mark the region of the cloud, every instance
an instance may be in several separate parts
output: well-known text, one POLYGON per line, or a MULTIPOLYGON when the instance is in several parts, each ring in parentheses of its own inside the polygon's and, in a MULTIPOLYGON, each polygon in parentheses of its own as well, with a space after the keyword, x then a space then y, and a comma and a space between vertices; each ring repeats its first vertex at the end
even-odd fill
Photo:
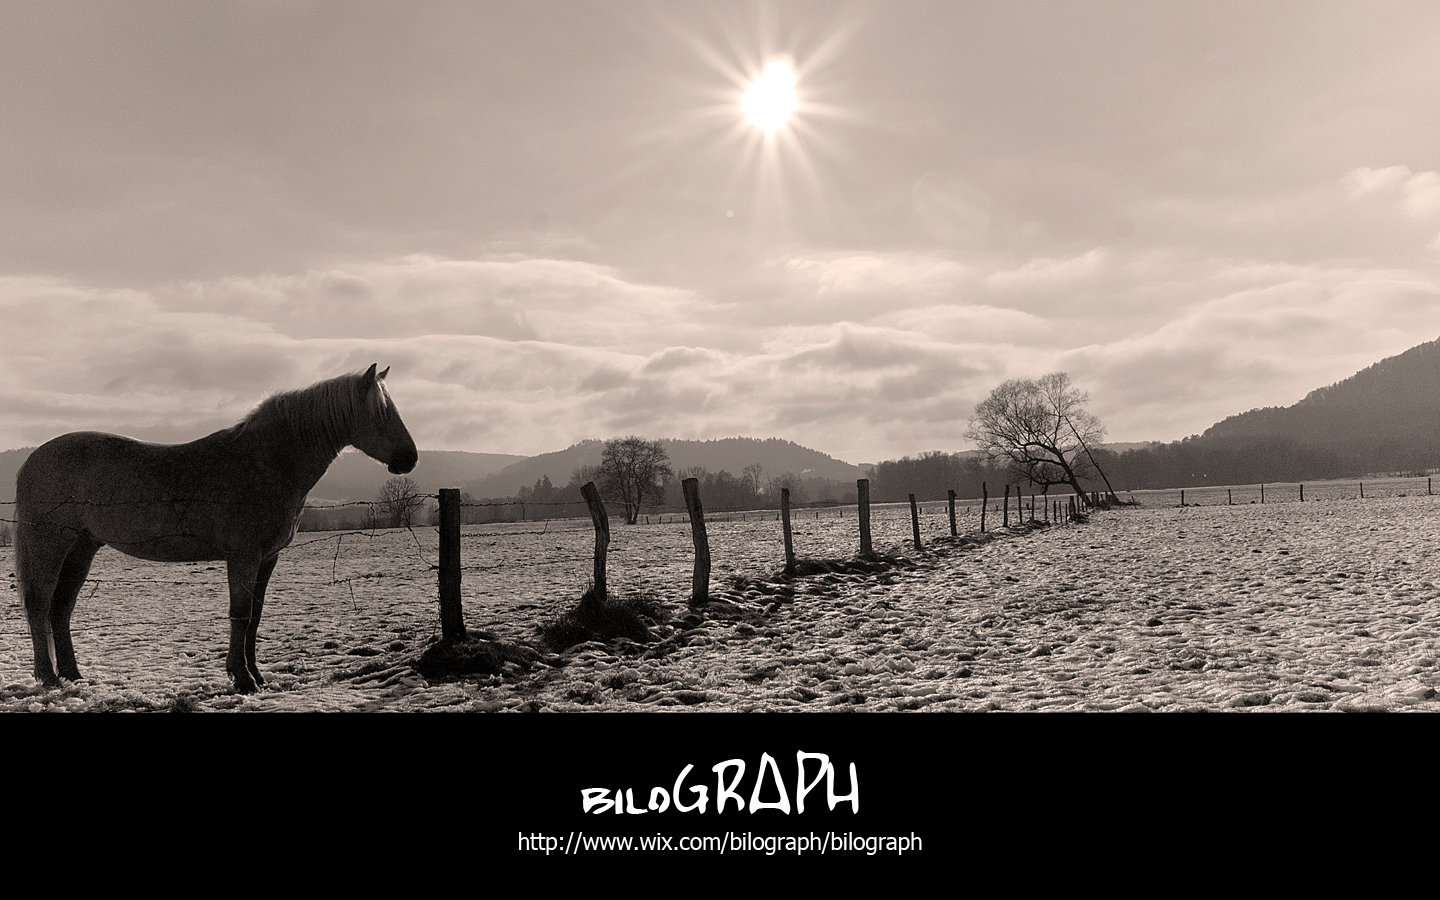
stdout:
MULTIPOLYGON (((796 255, 760 270, 751 297, 718 304, 701 292, 574 260, 511 257, 464 260, 416 257, 335 265, 282 277, 216 279, 143 290, 117 290, 44 279, 0 279, 0 309, 16 363, 0 394, 7 412, 0 438, 6 446, 33 444, 65 431, 94 427, 162 441, 187 440, 233 423, 265 395, 371 364, 391 365, 391 392, 422 448, 537 453, 620 433, 702 438, 742 434, 786 437, 857 462, 891 458, 926 448, 957 450, 973 407, 1004 379, 1064 370, 1093 395, 1092 406, 1116 440, 1175 439, 1252 406, 1281 404, 1440 333, 1440 289, 1425 269, 1239 260, 1178 251, 1098 247, 1070 254, 1022 258, 869 252, 796 255)), ((1395 201, 1410 175, 1389 188, 1395 201)))
POLYGON ((1352 196, 1363 196, 1390 191, 1401 184, 1412 175, 1408 166, 1398 165, 1384 168, 1359 167, 1348 172, 1342 179, 1342 183, 1348 187, 1352 196))
POLYGON ((1405 210, 1416 219, 1428 218, 1440 213, 1440 173, 1429 171, 1413 173, 1408 166, 1398 165, 1380 169, 1361 167, 1351 170, 1342 179, 1342 183, 1348 187, 1352 197, 1381 196, 1393 194, 1398 190, 1402 197, 1405 210))
POLYGON ((239 277, 193 282, 160 292, 159 299, 174 310, 208 309, 246 318, 293 337, 400 338, 428 334, 466 334, 510 340, 538 340, 571 344, 656 346, 656 336, 667 331, 686 334, 703 315, 691 291, 627 281, 609 267, 564 259, 522 258, 456 260, 414 255, 395 260, 367 262, 289 276, 239 277))
POLYGON ((825 255, 799 255, 771 264, 780 277, 774 286, 783 292, 782 299, 769 310, 756 310, 758 320, 781 324, 827 323, 842 320, 862 322, 895 310, 963 297, 974 290, 975 276, 967 266, 941 256, 918 253, 837 253, 825 255))
POLYGON ((892 295, 898 291, 907 296, 948 293, 967 280, 968 271, 963 265, 946 258, 914 253, 892 254, 853 253, 819 257, 797 257, 785 261, 785 269, 812 284, 818 297, 837 298, 849 295, 892 295))
POLYGON ((1427 171, 1416 174, 1406 181, 1403 188, 1406 209, 1413 216, 1420 218, 1433 216, 1440 212, 1440 174, 1433 171, 1427 171))
POLYGON ((642 369, 643 374, 658 374, 707 365, 722 357, 717 352, 703 348, 681 347, 671 347, 654 355, 648 359, 642 369))
POLYGON ((1070 258, 1045 258, 1031 260, 1016 268, 995 272, 985 277, 985 283, 997 292, 1010 292, 1039 289, 1047 291, 1072 288, 1077 285, 1090 283, 1106 274, 1109 254, 1102 249, 1096 248, 1070 258))
POLYGON ((1013 346, 1026 343, 1050 343, 1055 337, 1056 327, 1052 322, 1031 313, 984 304, 953 304, 914 307, 879 316, 873 323, 901 331, 923 333, 956 345, 990 345, 1003 344, 1013 346))
POLYGON ((1225 417, 1254 407, 1291 405, 1314 388, 1337 381, 1373 363, 1440 334, 1440 285, 1415 271, 1269 264, 1233 265, 1217 269, 1207 281, 1214 294, 1159 327, 1124 339, 1079 348, 1060 354, 1058 364, 1090 386, 1095 410, 1111 427, 1111 435, 1126 440, 1150 423, 1152 439, 1172 439, 1198 432, 1225 417))

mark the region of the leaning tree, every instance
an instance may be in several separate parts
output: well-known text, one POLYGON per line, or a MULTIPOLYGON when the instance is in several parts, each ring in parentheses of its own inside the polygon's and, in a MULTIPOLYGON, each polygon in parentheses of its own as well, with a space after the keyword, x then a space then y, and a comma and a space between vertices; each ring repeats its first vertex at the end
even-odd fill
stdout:
POLYGON ((1098 469, 1089 450, 1103 438, 1105 430, 1099 419, 1082 408, 1089 396, 1073 386, 1067 373, 1055 372, 1034 380, 1010 379, 997 387, 977 407, 965 434, 991 461, 1005 464, 1013 475, 1041 487, 1044 493, 1053 485, 1069 485, 1078 495, 1086 495, 1079 481, 1098 469))
POLYGON ((673 475, 666 450, 660 441, 649 441, 634 435, 623 438, 615 438, 606 442, 599 471, 599 486, 603 496, 622 505, 628 525, 637 523, 640 509, 647 499, 660 500, 664 495, 664 482, 673 475))

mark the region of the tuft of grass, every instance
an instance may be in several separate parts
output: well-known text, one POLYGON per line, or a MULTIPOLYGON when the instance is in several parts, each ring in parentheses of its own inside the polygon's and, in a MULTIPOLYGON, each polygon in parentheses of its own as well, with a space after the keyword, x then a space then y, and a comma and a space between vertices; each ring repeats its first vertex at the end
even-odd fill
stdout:
POLYGON ((655 639, 647 626, 663 622, 667 617, 666 609, 652 593, 637 592, 619 596, 608 595, 597 598, 593 586, 582 595, 575 608, 538 627, 541 639, 552 650, 562 651, 577 644, 593 641, 607 643, 618 638, 626 638, 637 643, 650 643, 655 639))
POLYGON ((542 655, 532 648, 500 640, 488 632, 472 632, 466 640, 457 642, 438 641, 423 652, 413 666, 416 672, 433 681, 450 681, 478 675, 504 675, 510 672, 526 672, 542 655))
POLYGON ((741 573, 735 573, 728 577, 727 582, 732 589, 738 592, 743 592, 756 586, 755 580, 741 573))

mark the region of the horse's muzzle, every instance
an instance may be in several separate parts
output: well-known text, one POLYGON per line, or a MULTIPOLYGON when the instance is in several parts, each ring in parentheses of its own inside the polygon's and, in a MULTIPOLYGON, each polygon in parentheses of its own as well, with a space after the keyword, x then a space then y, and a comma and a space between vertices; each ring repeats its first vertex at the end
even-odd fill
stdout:
POLYGON ((397 475, 407 474, 415 468, 418 460, 418 452, 411 450, 407 453, 398 455, 391 460, 387 468, 390 473, 397 475))

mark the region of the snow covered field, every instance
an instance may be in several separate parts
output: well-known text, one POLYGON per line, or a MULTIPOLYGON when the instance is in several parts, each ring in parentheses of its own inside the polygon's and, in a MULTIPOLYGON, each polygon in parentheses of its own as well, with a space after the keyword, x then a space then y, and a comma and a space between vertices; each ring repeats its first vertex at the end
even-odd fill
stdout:
MULTIPOLYGON (((674 616, 659 647, 585 644, 525 672, 432 685, 408 667, 438 631, 433 529, 361 535, 302 534, 282 557, 268 593, 258 658, 269 684, 255 697, 231 695, 224 669, 227 631, 223 565, 154 565, 102 550, 75 616, 74 631, 84 681, 45 692, 32 681, 29 638, 13 584, 12 548, 0 548, 9 589, 0 624, 0 710, 464 711, 1191 710, 1433 710, 1440 649, 1440 499, 1420 492, 1357 500, 1354 492, 1307 487, 1306 501, 1193 506, 1156 505, 1096 513, 1087 524, 1049 527, 969 546, 936 540, 949 534, 943 503, 925 503, 925 553, 909 548, 908 506, 876 507, 875 548, 907 556, 913 564, 875 574, 824 574, 776 583, 782 550, 775 515, 711 516, 713 607, 698 627, 681 625, 692 560, 688 525, 679 516, 634 527, 615 526, 609 568, 612 591, 650 591, 670 603, 674 616)), ((588 520, 467 527, 463 541, 465 621, 509 641, 533 641, 533 626, 573 605, 588 578, 593 537, 588 520)), ((796 512, 796 550, 803 557, 849 557, 856 549, 854 509, 796 512)), ((979 526, 974 509, 961 517, 961 533, 979 526)), ((1003 532, 992 506, 990 531, 1003 532)))

